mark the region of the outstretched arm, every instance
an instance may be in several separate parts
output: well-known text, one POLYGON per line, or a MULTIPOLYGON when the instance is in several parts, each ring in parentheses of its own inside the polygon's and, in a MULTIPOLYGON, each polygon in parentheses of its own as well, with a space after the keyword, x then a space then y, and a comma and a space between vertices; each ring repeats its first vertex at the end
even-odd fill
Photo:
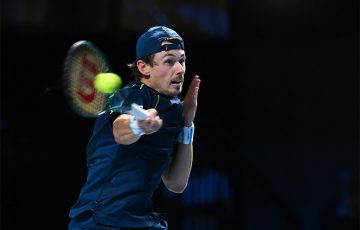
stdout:
MULTIPOLYGON (((182 193, 185 189, 187 185, 191 170, 192 166, 193 156, 193 147, 192 143, 186 144, 179 143, 174 157, 168 168, 164 173, 162 177, 165 186, 171 191, 178 193, 182 193)), ((196 75, 193 79, 190 85, 184 100, 183 102, 184 112, 184 127, 192 127, 197 108, 197 101, 198 93, 200 85, 200 78, 196 75)))

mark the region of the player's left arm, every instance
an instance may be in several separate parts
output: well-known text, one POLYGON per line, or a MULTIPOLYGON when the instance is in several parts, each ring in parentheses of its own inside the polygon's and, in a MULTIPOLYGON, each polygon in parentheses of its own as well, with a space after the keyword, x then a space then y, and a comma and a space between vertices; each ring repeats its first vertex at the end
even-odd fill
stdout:
MULTIPOLYGON (((191 170, 192 166, 193 158, 193 143, 186 144, 178 143, 175 155, 169 166, 162 176, 163 181, 165 186, 171 191, 177 193, 182 193, 185 189, 187 185, 191 170)), ((200 83, 199 76, 196 75, 192 80, 186 95, 183 102, 184 112, 184 127, 191 127, 193 124, 197 108, 197 100, 200 83)))

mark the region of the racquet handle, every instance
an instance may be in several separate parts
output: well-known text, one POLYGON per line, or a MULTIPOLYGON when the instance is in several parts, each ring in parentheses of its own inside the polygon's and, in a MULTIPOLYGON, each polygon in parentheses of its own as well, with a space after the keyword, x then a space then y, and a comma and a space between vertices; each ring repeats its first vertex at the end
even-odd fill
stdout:
POLYGON ((131 106, 131 108, 129 112, 131 114, 138 120, 146 120, 149 116, 148 112, 145 110, 140 106, 134 103, 132 103, 131 106))

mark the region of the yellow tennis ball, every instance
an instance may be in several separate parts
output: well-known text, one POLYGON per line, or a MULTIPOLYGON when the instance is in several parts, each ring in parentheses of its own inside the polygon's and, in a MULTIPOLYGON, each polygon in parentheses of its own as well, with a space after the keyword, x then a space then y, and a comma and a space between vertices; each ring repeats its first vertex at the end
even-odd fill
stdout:
POLYGON ((122 86, 122 79, 117 74, 113 73, 100 73, 96 75, 94 81, 94 86, 97 91, 104 93, 112 93, 114 92, 122 86))

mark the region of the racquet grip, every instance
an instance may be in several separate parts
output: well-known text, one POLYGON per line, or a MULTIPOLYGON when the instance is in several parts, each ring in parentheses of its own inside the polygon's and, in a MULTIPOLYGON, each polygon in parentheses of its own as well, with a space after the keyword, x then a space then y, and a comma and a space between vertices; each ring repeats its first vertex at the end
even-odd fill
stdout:
POLYGON ((149 116, 148 112, 145 110, 140 106, 134 103, 132 103, 131 106, 131 108, 129 112, 131 114, 138 120, 144 120, 148 118, 149 116))

